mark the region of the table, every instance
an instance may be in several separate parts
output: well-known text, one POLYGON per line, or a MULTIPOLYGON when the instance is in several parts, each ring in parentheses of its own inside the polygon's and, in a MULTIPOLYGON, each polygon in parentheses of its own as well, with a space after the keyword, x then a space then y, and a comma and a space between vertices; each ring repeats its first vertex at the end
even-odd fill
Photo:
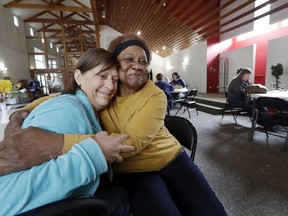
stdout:
POLYGON ((287 100, 288 100, 288 91, 284 91, 274 90, 273 91, 269 91, 265 94, 250 94, 250 97, 253 99, 257 99, 259 97, 276 97, 281 98, 287 100))
POLYGON ((174 88, 174 91, 170 92, 170 93, 172 97, 174 102, 175 102, 185 97, 185 94, 182 94, 188 92, 188 89, 186 88, 174 88))
POLYGON ((257 98, 262 97, 271 97, 281 98, 287 100, 288 100, 288 91, 284 91, 274 90, 268 92, 264 94, 250 94, 250 98, 252 99, 252 131, 251 136, 253 139, 253 132, 256 126, 256 122, 255 121, 256 115, 255 108, 256 104, 255 102, 257 98))
POLYGON ((174 94, 172 93, 176 94, 188 92, 188 89, 186 88, 175 88, 174 91, 170 92, 170 93, 174 94))

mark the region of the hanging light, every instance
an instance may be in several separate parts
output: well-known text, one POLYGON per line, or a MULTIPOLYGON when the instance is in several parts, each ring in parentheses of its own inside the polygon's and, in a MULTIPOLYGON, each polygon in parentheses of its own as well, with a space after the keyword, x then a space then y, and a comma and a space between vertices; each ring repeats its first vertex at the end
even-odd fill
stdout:
POLYGON ((106 18, 106 13, 104 9, 103 9, 101 14, 102 18, 106 18))

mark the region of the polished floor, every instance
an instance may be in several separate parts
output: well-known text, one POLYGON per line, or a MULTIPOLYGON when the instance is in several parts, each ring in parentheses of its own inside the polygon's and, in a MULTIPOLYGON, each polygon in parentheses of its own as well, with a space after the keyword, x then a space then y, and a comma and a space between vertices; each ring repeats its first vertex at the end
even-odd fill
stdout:
MULTIPOLYGON (((187 113, 180 115, 190 120, 196 128, 198 135, 198 146, 196 151, 195 162, 202 171, 205 176, 219 198, 222 202, 229 216, 284 216, 288 215, 288 186, 287 182, 288 176, 288 152, 283 152, 284 138, 270 136, 267 140, 265 134, 260 132, 256 132, 253 141, 250 138, 251 126, 251 122, 248 117, 239 116, 237 120, 239 124, 235 124, 232 116, 226 115, 221 120, 221 115, 213 115, 202 112, 197 116, 195 111, 191 110, 191 118, 189 118, 187 113)), ((171 110, 171 115, 175 115, 175 110, 171 110)))

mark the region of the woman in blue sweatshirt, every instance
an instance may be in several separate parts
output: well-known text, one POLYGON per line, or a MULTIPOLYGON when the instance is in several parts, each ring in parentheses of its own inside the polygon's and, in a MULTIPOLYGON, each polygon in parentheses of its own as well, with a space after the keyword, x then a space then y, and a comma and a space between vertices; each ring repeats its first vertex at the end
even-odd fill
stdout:
MULTIPOLYGON (((95 134, 94 139, 88 138, 74 146, 68 153, 64 154, 41 165, 35 166, 30 169, 6 175, 0 177, 0 203, 6 203, 1 206, 0 211, 1 216, 15 215, 49 203, 70 197, 90 195, 94 195, 99 183, 99 178, 101 174, 107 171, 107 162, 111 163, 116 160, 121 161, 119 153, 115 156, 111 155, 107 146, 114 146, 119 150, 122 141, 127 137, 122 135, 115 138, 108 136, 106 132, 101 132, 102 130, 97 117, 97 113, 105 107, 116 92, 118 80, 118 75, 117 70, 118 62, 110 53, 103 49, 96 48, 88 51, 81 56, 74 72, 69 86, 66 90, 66 94, 53 98, 44 102, 34 109, 25 120, 22 126, 24 128, 32 126, 58 133, 62 133, 95 134)), ((123 146, 129 150, 134 147, 123 146)))

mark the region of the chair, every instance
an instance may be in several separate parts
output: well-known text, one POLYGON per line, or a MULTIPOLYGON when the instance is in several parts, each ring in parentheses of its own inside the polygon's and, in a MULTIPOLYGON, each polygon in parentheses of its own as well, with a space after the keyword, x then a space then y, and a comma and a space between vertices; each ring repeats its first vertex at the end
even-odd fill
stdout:
MULTIPOLYGON (((236 125, 237 123, 237 119, 238 115, 247 115, 247 112, 242 109, 242 108, 234 106, 229 104, 228 99, 228 91, 225 91, 225 96, 226 100, 223 110, 222 115, 222 119, 223 119, 225 114, 228 113, 232 114, 233 118, 235 122, 236 125)), ((250 119, 251 121, 251 118, 250 119)))
POLYGON ((196 129, 195 128, 191 122, 187 119, 182 117, 176 116, 166 116, 164 120, 165 124, 165 126, 174 137, 186 148, 191 151, 190 158, 194 161, 196 151, 197 143, 198 138, 196 129))
POLYGON ((260 97, 256 99, 255 104, 255 109, 256 115, 254 119, 253 120, 253 125, 254 125, 252 133, 252 138, 253 138, 255 130, 260 130, 265 132, 268 139, 268 134, 280 137, 285 138, 285 143, 284 150, 287 150, 288 144, 288 101, 284 99, 273 97, 260 97), (255 125, 257 124, 259 125, 256 129, 255 125))
POLYGON ((170 111, 173 107, 173 99, 170 93, 164 92, 166 96, 167 100, 167 115, 170 115, 170 111))
POLYGON ((231 113, 233 117, 236 124, 237 124, 237 120, 236 119, 238 111, 238 108, 236 108, 228 103, 228 91, 225 91, 225 96, 226 100, 222 115, 222 120, 224 117, 225 113, 231 113))
POLYGON ((19 216, 79 216, 88 215, 107 216, 108 212, 107 207, 104 201, 103 201, 98 198, 91 196, 84 196, 86 197, 71 198, 54 202, 43 206, 38 207, 29 211, 18 215, 19 216))
POLYGON ((197 106, 196 104, 195 97, 198 93, 198 91, 197 89, 194 89, 190 90, 188 94, 187 93, 183 101, 176 102, 180 104, 180 106, 177 111, 175 115, 176 117, 178 113, 182 108, 183 106, 184 108, 183 114, 187 109, 188 113, 190 119, 191 116, 190 115, 190 109, 196 110, 197 116, 198 114, 197 106))

